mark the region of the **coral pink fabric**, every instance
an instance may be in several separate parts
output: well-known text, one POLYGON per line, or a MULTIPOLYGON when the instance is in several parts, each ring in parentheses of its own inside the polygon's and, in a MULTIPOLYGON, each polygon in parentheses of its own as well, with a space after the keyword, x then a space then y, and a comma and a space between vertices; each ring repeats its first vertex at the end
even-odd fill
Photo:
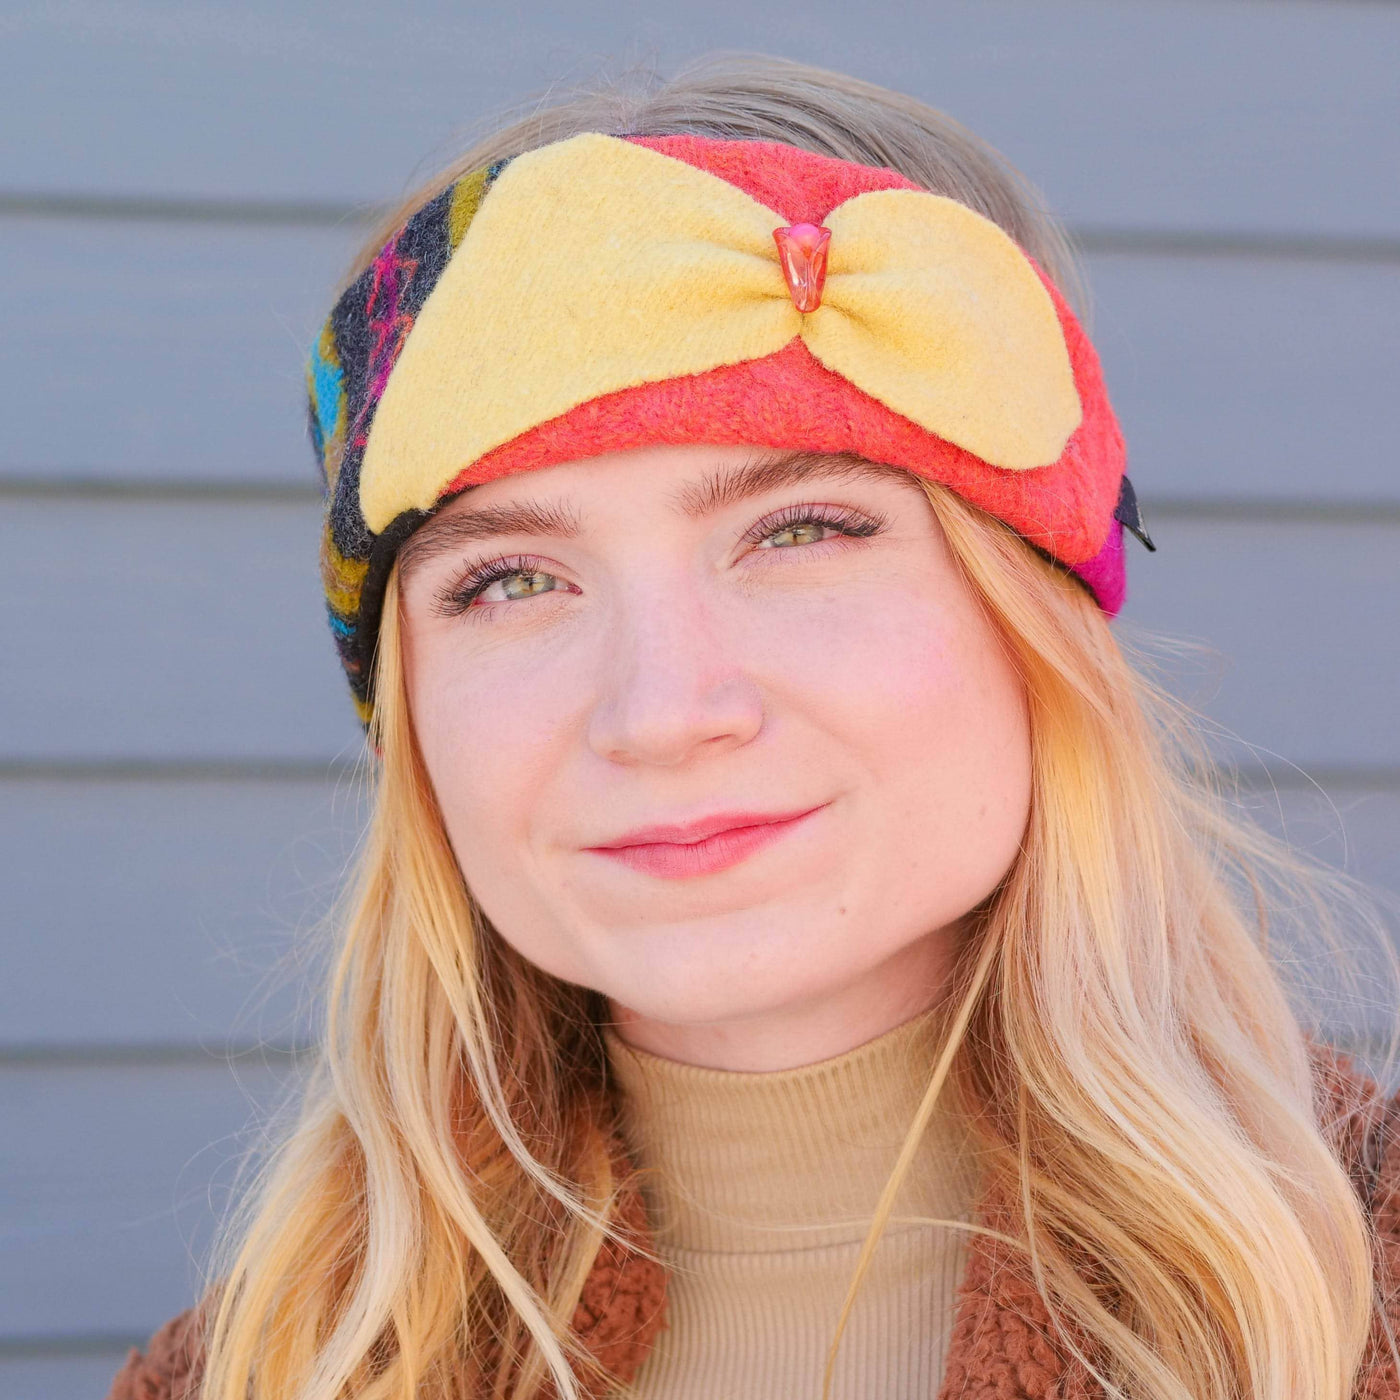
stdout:
MULTIPOLYGON (((1120 527, 1113 518, 1124 469, 1124 443, 1107 395, 1096 353, 1060 292, 1030 258, 1047 289, 1061 323, 1083 411, 1082 420, 1056 463, 1024 472, 996 468, 895 412, 819 363, 799 338, 768 357, 603 395, 538 426, 480 458, 454 480, 446 494, 502 477, 608 452, 655 444, 703 442, 857 454, 941 482, 1003 521, 1084 578, 1107 613, 1116 613, 1126 592, 1120 527)), ((778 143, 671 136, 631 139, 731 182, 789 222, 821 223, 836 205, 869 190, 918 188, 898 172, 850 163, 778 143)))

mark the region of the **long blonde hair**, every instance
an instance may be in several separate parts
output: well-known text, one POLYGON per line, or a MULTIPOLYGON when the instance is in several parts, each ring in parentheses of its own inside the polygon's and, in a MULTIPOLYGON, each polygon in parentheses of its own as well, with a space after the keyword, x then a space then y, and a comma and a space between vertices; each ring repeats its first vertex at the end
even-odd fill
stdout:
MULTIPOLYGON (((1306 1032, 1271 950, 1270 908, 1306 909, 1314 935, 1344 943, 1335 912, 1350 905, 1344 883, 1309 867, 1234 811, 1189 713, 1129 661, 1085 589, 994 520, 943 488, 924 487, 966 578, 1017 662, 1029 696, 1034 772, 1032 811, 1021 856, 977 919, 962 951, 950 1032, 850 1286, 853 1299, 936 1097, 953 1092, 986 1134, 986 1168, 1015 1206, 1004 1225, 1046 1302, 1111 1396, 1141 1400, 1348 1400, 1374 1312, 1369 1224, 1318 1109, 1306 1032)), ((596 995, 551 979, 515 954, 484 918, 462 882, 413 736, 403 674, 396 579, 390 578, 376 663, 376 799, 330 982, 324 1047, 297 1124, 235 1224, 221 1264, 205 1400, 403 1400, 482 1394, 525 1400, 547 1389, 574 1400, 574 1367, 588 1368, 567 1326, 622 1187, 596 995)), ((983 143, 920 103, 847 78, 771 59, 708 61, 649 93, 594 90, 537 111, 478 145, 429 187, 440 188, 463 172, 581 130, 680 131, 783 141, 866 163, 887 165, 998 220, 1064 287, 1076 288, 1069 246, 1029 189, 983 143)))

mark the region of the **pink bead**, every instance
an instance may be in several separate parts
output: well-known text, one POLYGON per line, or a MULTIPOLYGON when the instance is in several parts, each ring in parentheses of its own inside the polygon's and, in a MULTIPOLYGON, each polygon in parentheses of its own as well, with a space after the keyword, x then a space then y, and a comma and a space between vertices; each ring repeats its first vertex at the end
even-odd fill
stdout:
POLYGON ((820 307, 827 269, 828 249, 831 234, 829 229, 808 223, 799 223, 788 227, 776 228, 773 233, 783 273, 794 305, 802 314, 814 311, 820 307))

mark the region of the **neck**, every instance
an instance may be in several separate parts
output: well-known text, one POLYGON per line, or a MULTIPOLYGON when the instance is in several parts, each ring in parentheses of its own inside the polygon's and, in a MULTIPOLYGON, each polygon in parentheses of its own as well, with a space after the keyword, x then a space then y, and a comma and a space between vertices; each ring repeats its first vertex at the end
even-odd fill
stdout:
POLYGON ((911 943, 884 962, 817 995, 790 1003, 701 1022, 675 1022, 650 1017, 613 1000, 610 1004, 614 1032, 622 1043, 660 1058, 706 1068, 752 1072, 781 1071, 828 1060, 875 1039, 944 1002, 951 983, 958 942, 956 927, 938 930, 911 943))
MULTIPOLYGON (((819 1396, 839 1321, 879 1203, 929 1083, 947 1029, 935 1010, 838 1057, 781 1072, 725 1072, 647 1055, 605 1033, 621 1128, 667 1280, 667 1325, 636 1379, 635 1400, 770 1400, 774 1396, 819 1396)), ((979 1151, 970 1123, 949 1096, 941 1093, 882 1230, 834 1361, 831 1395, 921 1400, 936 1393, 949 1342, 980 1172, 979 1151)))
MULTIPOLYGON (((728 1252, 766 1248, 797 1248, 839 1240, 860 1242, 921 1101, 945 1028, 937 1012, 920 1016, 845 1054, 788 1071, 764 1073, 718 1071, 652 1056, 607 1034, 610 1065, 621 1093, 624 1133, 650 1195, 658 1238, 673 1247, 728 1252)), ((962 1122, 943 1096, 921 1141, 918 1167, 903 1195, 902 1206, 916 1215, 937 1215, 964 1202, 969 1145, 962 1122)))

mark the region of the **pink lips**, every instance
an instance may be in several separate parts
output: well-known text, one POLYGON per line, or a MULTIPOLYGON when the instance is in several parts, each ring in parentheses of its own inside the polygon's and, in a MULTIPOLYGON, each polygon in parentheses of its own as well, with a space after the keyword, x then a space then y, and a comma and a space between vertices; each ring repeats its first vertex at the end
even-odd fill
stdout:
POLYGON ((682 878, 718 872, 736 864, 796 828, 804 819, 821 808, 813 808, 786 814, 732 813, 718 814, 687 825, 660 825, 637 829, 609 843, 585 849, 616 859, 638 871, 666 878, 682 878))

